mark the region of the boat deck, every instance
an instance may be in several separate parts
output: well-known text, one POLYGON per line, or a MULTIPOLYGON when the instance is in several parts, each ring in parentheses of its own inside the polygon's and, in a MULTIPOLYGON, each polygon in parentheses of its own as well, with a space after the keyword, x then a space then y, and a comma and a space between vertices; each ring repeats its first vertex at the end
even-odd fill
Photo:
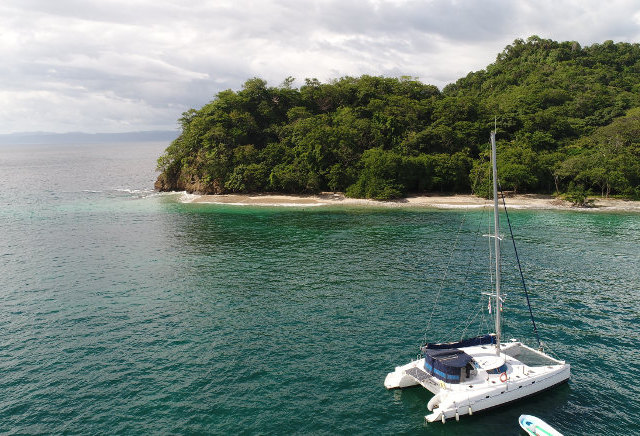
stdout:
POLYGON ((428 373, 422 369, 417 367, 406 369, 405 374, 416 380, 419 384, 426 388, 430 390, 433 385, 433 377, 428 373))

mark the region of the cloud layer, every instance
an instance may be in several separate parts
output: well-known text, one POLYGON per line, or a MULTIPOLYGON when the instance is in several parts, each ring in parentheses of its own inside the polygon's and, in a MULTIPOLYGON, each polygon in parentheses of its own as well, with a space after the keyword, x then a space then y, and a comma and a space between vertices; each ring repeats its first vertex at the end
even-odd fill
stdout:
POLYGON ((369 74, 390 76, 409 75, 441 87, 494 61, 496 54, 516 38, 536 35, 557 40, 575 40, 584 45, 607 40, 634 42, 640 39, 640 6, 636 1, 621 0, 606 2, 567 0, 512 1, 508 0, 359 0, 226 0, 183 2, 176 0, 4 0, 0 6, 0 103, 0 133, 23 131, 64 131, 111 132, 176 128, 176 119, 189 107, 200 107, 222 89, 238 89, 245 80, 258 75, 275 86, 288 76, 326 80, 347 75, 369 74))

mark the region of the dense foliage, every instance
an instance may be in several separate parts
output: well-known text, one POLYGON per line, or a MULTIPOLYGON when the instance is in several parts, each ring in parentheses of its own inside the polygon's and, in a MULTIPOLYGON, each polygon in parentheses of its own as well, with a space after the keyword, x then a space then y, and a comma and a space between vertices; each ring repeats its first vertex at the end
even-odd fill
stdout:
POLYGON ((248 80, 240 91, 224 90, 202 109, 185 112, 180 120, 181 134, 158 160, 160 174, 156 187, 162 190, 182 189, 207 193, 279 191, 291 193, 312 193, 329 190, 346 192, 348 196, 387 199, 423 192, 471 192, 486 196, 489 191, 488 137, 496 122, 500 178, 503 188, 519 192, 584 192, 640 198, 640 44, 606 42, 582 48, 577 42, 556 42, 534 36, 509 45, 486 70, 474 72, 441 90, 411 78, 345 77, 326 84, 310 78, 299 88, 293 87, 292 77, 276 88, 257 78, 248 80))

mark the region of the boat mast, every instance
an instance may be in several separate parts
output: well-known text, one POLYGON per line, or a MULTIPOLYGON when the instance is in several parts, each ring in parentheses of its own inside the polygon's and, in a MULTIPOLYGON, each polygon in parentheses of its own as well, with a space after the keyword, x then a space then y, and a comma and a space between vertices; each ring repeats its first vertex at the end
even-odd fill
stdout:
POLYGON ((496 294, 495 298, 496 302, 495 318, 496 340, 496 354, 500 356, 501 327, 500 316, 500 305, 501 301, 500 296, 500 246, 499 223, 498 194, 497 196, 497 171, 495 131, 491 131, 491 136, 493 183, 494 211, 494 230, 495 252, 495 259, 496 287, 495 285, 496 294))

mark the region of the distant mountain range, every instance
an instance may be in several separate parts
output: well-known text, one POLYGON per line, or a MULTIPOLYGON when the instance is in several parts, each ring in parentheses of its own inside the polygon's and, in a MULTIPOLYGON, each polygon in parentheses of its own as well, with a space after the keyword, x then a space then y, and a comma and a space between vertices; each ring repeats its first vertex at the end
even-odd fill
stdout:
POLYGON ((63 133, 41 132, 26 132, 7 134, 0 134, 0 145, 55 144, 75 144, 137 142, 160 141, 169 143, 178 137, 179 131, 147 131, 116 133, 91 133, 75 132, 63 133))

